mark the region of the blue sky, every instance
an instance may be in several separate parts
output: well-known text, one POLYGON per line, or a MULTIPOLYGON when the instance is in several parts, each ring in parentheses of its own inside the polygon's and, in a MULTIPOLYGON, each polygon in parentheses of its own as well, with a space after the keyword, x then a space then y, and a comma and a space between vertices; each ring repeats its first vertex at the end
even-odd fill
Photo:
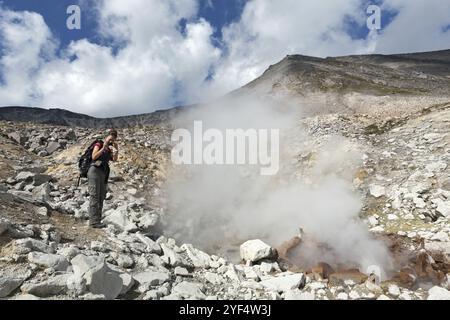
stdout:
POLYGON ((259 76, 272 64, 276 63, 289 54, 301 54, 322 57, 355 54, 386 54, 440 50, 450 48, 450 0, 222 0, 17 0, 0 0, 0 101, 0 105, 24 105, 46 107, 59 107, 93 115, 119 115, 154 111, 161 108, 210 100, 246 84, 259 76), (81 8, 81 30, 66 29, 67 6, 78 3, 81 8), (381 10, 381 30, 370 31, 365 24, 368 17, 366 10, 369 5, 378 5, 381 10))
MULTIPOLYGON (((43 16, 45 21, 55 35, 61 41, 61 47, 67 46, 70 41, 86 38, 94 42, 103 42, 99 38, 96 31, 97 25, 96 15, 92 13, 90 6, 90 1, 76 0, 1 0, 0 3, 3 3, 7 8, 20 11, 25 10, 39 13, 43 16), (80 6, 82 13, 81 17, 82 21, 82 26, 81 30, 68 30, 66 27, 66 20, 67 16, 66 11, 67 7, 75 3, 80 6)), ((200 0, 198 18, 203 18, 210 22, 215 29, 214 38, 220 39, 222 27, 239 19, 243 8, 247 0, 200 0)), ((220 46, 220 42, 216 42, 216 45, 220 46)))

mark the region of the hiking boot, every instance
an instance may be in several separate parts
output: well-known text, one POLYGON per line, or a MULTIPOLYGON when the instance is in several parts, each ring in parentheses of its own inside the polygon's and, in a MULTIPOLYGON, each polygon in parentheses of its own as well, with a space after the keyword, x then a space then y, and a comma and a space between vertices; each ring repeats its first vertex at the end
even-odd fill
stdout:
POLYGON ((106 224, 102 223, 98 222, 100 223, 91 224, 90 227, 98 229, 105 228, 106 226, 106 224))

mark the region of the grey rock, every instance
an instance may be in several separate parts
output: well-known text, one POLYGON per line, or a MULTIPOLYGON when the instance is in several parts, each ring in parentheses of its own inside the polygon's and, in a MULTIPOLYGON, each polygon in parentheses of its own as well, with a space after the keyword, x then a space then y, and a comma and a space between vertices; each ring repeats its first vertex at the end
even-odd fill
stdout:
POLYGON ((146 245, 146 252, 149 253, 161 254, 162 252, 162 250, 159 244, 154 241, 153 240, 138 232, 135 235, 140 241, 146 245))
POLYGON ((34 188, 32 192, 32 196, 33 200, 38 201, 36 202, 47 203, 50 199, 50 185, 47 183, 45 183, 41 185, 34 188))
POLYGON ((189 271, 186 268, 180 267, 179 266, 174 269, 174 274, 177 276, 188 276, 190 275, 189 271))
POLYGON ((55 254, 51 254, 36 252, 30 252, 28 255, 28 260, 30 263, 34 263, 40 266, 42 266, 48 268, 52 268, 57 271, 66 271, 69 266, 70 265, 68 260, 63 256, 62 256, 55 254))
POLYGON ((114 226, 123 231, 129 232, 137 230, 137 226, 127 218, 126 213, 126 212, 119 210, 113 210, 103 219, 103 223, 115 225, 114 226))
POLYGON ((27 141, 27 137, 25 136, 20 133, 16 132, 13 132, 8 134, 8 137, 17 143, 23 146, 25 145, 27 141))
POLYGON ((6 297, 19 287, 20 287, 23 282, 23 279, 16 278, 12 278, 1 276, 0 279, 0 298, 2 298, 6 297))
POLYGON ((130 256, 123 254, 119 254, 116 260, 119 267, 125 268, 129 268, 133 266, 134 264, 134 260, 130 256))
POLYGON ((171 294, 173 294, 181 297, 185 299, 192 299, 203 300, 207 297, 206 296, 203 291, 204 291, 204 286, 200 283, 196 283, 184 281, 180 283, 179 283, 173 287, 171 294))
POLYGON ((37 251, 45 253, 53 253, 54 249, 48 245, 41 241, 34 239, 30 238, 27 238, 23 239, 15 240, 14 245, 17 251, 21 253, 28 253, 32 251, 37 251))
POLYGON ((25 171, 23 171, 18 174, 17 175, 15 178, 16 181, 19 182, 25 181, 26 182, 31 182, 33 179, 35 175, 34 173, 25 171))
POLYGON ((210 256, 204 252, 195 248, 190 244, 182 244, 181 249, 185 251, 188 257, 191 261, 194 267, 199 268, 209 268, 211 260, 210 256))
POLYGON ((63 275, 58 275, 51 278, 47 280, 39 282, 27 282, 21 286, 21 292, 31 294, 40 297, 48 297, 62 294, 66 293, 67 289, 67 281, 71 274, 61 274, 63 275))
POLYGON ((45 183, 52 181, 52 176, 44 174, 35 174, 33 178, 33 185, 35 186, 39 186, 45 183))
POLYGON ((122 280, 118 272, 111 270, 106 264, 103 258, 96 256, 87 256, 80 254, 71 260, 73 268, 74 274, 79 277, 86 279, 86 284, 90 292, 94 294, 102 294, 108 299, 115 299, 121 292, 123 285, 122 280))
POLYGON ((49 142, 45 150, 48 154, 49 155, 53 154, 56 151, 61 148, 61 147, 60 143, 53 141, 51 142, 49 142))
POLYGON ((133 286, 135 283, 134 279, 133 278, 130 274, 125 273, 121 273, 120 276, 120 277, 122 280, 123 284, 122 289, 120 293, 120 295, 126 294, 133 286))
POLYGON ((134 280, 135 280, 140 284, 147 284, 151 286, 154 286, 161 285, 166 282, 170 280, 170 275, 168 272, 156 271, 144 271, 133 275, 134 280))
POLYGON ((7 231, 8 231, 9 227, 10 227, 10 223, 6 220, 4 219, 0 219, 0 235, 1 235, 7 231))

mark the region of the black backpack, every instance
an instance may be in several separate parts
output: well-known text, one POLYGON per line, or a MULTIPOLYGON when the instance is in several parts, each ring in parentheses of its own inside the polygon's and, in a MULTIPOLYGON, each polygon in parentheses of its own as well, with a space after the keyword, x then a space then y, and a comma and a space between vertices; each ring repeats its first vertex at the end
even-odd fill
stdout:
POLYGON ((94 147, 95 143, 99 143, 103 144, 103 141, 97 139, 88 147, 78 161, 78 166, 80 175, 78 181, 78 186, 79 184, 80 178, 86 178, 91 164, 92 162, 92 154, 94 147))

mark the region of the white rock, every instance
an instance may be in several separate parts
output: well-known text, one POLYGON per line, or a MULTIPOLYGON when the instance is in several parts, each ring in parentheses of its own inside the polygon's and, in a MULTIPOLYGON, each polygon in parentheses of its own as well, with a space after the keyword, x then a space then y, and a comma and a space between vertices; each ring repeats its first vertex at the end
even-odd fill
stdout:
POLYGON ((384 228, 381 226, 378 226, 371 228, 370 231, 376 233, 382 233, 384 232, 384 228))
POLYGON ((377 299, 378 300, 391 300, 388 296, 384 295, 380 295, 377 299))
POLYGON ((435 286, 428 290, 428 296, 427 300, 450 300, 450 291, 444 288, 437 286, 435 286))
POLYGON ((241 258, 245 261, 249 261, 254 262, 259 261, 259 260, 272 257, 273 253, 273 249, 269 245, 258 239, 252 240, 247 241, 240 246, 240 254, 241 258))
POLYGON ((409 293, 407 292, 403 292, 399 295, 399 299, 402 300, 411 300, 411 297, 409 293))
POLYGON ((189 271, 185 268, 177 266, 174 270, 175 275, 180 276, 188 276, 190 275, 189 271))
POLYGON ((379 222, 378 223, 378 218, 377 220, 374 216, 370 216, 368 219, 369 224, 373 227, 377 226, 379 222))
POLYGON ((137 193, 137 189, 133 188, 129 188, 128 190, 127 188, 127 193, 129 193, 131 195, 136 195, 137 193))
POLYGON ((398 297, 400 294, 401 293, 399 287, 396 285, 392 284, 388 286, 388 292, 391 296, 396 297, 398 297))
POLYGON ((447 233, 442 231, 435 234, 431 237, 431 240, 436 240, 442 242, 449 242, 450 240, 450 239, 447 233))
POLYGON ((217 285, 221 284, 224 280, 221 276, 215 273, 209 272, 205 272, 204 276, 207 281, 215 285, 217 285))
POLYGON ((336 299, 337 297, 337 300, 348 300, 349 297, 347 293, 343 292, 341 292, 337 295, 336 299))
POLYGON ((414 197, 413 200, 414 203, 417 208, 421 208, 421 209, 426 207, 426 204, 424 200, 420 198, 416 197, 414 197))
POLYGON ((425 243, 424 247, 427 251, 434 252, 443 252, 447 255, 450 255, 450 242, 430 241, 425 241, 425 243))
POLYGON ((282 292, 295 289, 300 287, 304 284, 305 280, 305 276, 302 274, 281 274, 276 277, 272 277, 268 279, 264 280, 260 282, 262 286, 271 291, 282 292))
POLYGON ((37 214, 44 216, 48 216, 48 209, 45 207, 41 207, 37 209, 37 214))
POLYGON ((432 202, 433 203, 437 205, 436 210, 438 212, 444 216, 445 217, 446 217, 450 216, 450 201, 442 201, 444 200, 437 198, 439 199, 433 199, 432 202))
POLYGON ((72 246, 62 248, 57 251, 57 254, 66 257, 69 261, 81 252, 80 251, 77 247, 70 245, 72 246))
POLYGON ((393 221, 393 220, 397 220, 399 219, 397 215, 393 214, 388 214, 387 217, 388 220, 393 221))
POLYGON ((385 195, 386 194, 386 190, 385 187, 377 185, 372 185, 369 187, 369 191, 372 196, 376 198, 378 198, 385 195))

